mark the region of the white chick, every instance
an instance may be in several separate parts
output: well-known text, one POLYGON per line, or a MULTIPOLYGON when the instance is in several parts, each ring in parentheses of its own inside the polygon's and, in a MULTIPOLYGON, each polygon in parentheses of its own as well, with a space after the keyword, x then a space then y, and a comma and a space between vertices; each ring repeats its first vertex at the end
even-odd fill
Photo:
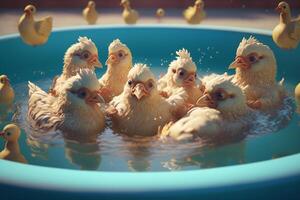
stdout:
POLYGON ((87 38, 88 37, 79 37, 78 42, 69 47, 66 52, 64 58, 64 62, 63 71, 61 75, 57 77, 54 78, 52 85, 50 89, 50 93, 54 96, 57 96, 62 87, 66 80, 73 76, 75 76, 80 69, 84 69, 85 68, 93 70, 95 70, 95 67, 102 67, 102 65, 99 60, 98 57, 98 50, 96 46, 92 40, 87 38))
POLYGON ((24 13, 19 20, 18 27, 19 32, 24 42, 30 45, 40 45, 46 43, 51 33, 52 27, 52 17, 45 17, 38 21, 34 21, 34 15, 36 12, 36 8, 32 5, 27 5, 24 10, 24 13))
POLYGON ((276 9, 280 14, 280 20, 278 25, 274 28, 272 33, 272 37, 275 43, 281 48, 289 49, 297 47, 300 41, 300 15, 297 19, 292 19, 291 15, 291 11, 288 3, 284 2, 280 2, 277 7, 276 9))
POLYGON ((202 94, 202 92, 200 88, 202 84, 196 85, 199 80, 197 77, 197 67, 191 58, 190 54, 185 48, 176 52, 178 56, 176 60, 172 61, 169 66, 168 71, 158 82, 158 90, 161 92, 162 96, 168 97, 173 95, 177 93, 178 88, 183 88, 186 93, 187 93, 188 97, 185 103, 194 105, 202 94))
POLYGON ((243 134, 249 127, 248 126, 243 118, 246 117, 250 110, 247 106, 245 96, 241 89, 230 80, 233 78, 222 75, 215 75, 215 77, 210 79, 210 81, 206 82, 205 87, 204 95, 198 100, 197 105, 200 106, 192 109, 182 118, 176 122, 168 124, 162 129, 161 138, 165 138, 168 136, 176 140, 189 140, 197 136, 205 140, 218 141, 223 140, 243 134))
POLYGON ((79 135, 99 133, 104 127, 104 114, 101 109, 101 105, 97 104, 105 102, 98 93, 100 86, 95 73, 91 70, 87 69, 79 70, 79 73, 66 81, 58 97, 55 97, 45 92, 37 86, 30 82, 29 83, 28 119, 32 127, 36 130, 40 130, 44 132, 60 130, 69 134, 75 134, 79 135))
POLYGON ((93 25, 91 24, 96 24, 98 17, 98 13, 95 7, 96 5, 94 1, 89 1, 87 7, 83 10, 83 14, 82 12, 84 19, 89 23, 87 24, 93 25))
POLYGON ((7 124, 1 132, 0 130, 0 136, 2 136, 5 141, 5 147, 0 153, 0 159, 2 159, 19 162, 22 163, 27 163, 27 161, 20 151, 18 140, 21 133, 20 129, 17 125, 13 124, 7 124))
POLYGON ((145 64, 136 64, 130 71, 128 75, 128 80, 124 87, 124 91, 110 102, 110 106, 107 110, 107 114, 112 118, 113 126, 117 131, 129 135, 152 136, 157 134, 159 127, 175 119, 176 119, 177 109, 181 109, 179 105, 183 103, 183 99, 179 98, 166 99, 160 96, 157 88, 155 76, 145 64))
POLYGON ((15 96, 14 91, 10 84, 10 82, 7 76, 5 75, 1 75, 0 78, 0 106, 10 106, 13 102, 15 96))
POLYGON ((275 57, 272 50, 266 45, 260 42, 253 37, 250 37, 248 40, 244 38, 239 45, 238 49, 237 49, 235 61, 228 67, 232 69, 234 68, 236 69, 236 73, 233 81, 237 83, 244 91, 246 95, 247 101, 248 106, 254 109, 266 110, 280 105, 285 95, 285 90, 283 86, 283 80, 278 83, 276 82, 276 78, 277 66, 275 57))
POLYGON ((99 79, 100 85, 101 83, 101 88, 100 92, 103 97, 107 103, 108 102, 111 101, 114 96, 117 96, 122 93, 124 86, 127 81, 127 77, 128 73, 132 67, 132 55, 130 49, 118 39, 116 39, 109 45, 108 52, 108 58, 106 62, 107 66, 107 70, 105 74, 99 79))
POLYGON ((130 1, 128 0, 121 0, 121 6, 125 7, 124 8, 122 15, 123 19, 124 19, 125 23, 130 24, 136 24, 138 19, 139 19, 139 14, 136 10, 132 9, 130 5, 130 1))

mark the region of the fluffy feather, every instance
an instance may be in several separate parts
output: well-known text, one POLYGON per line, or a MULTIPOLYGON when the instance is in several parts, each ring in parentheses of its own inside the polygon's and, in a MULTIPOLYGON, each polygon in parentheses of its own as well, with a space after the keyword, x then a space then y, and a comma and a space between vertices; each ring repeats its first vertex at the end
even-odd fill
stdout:
POLYGON ((87 7, 83 10, 83 14, 82 12, 84 18, 87 22, 88 24, 93 25, 91 24, 96 24, 98 17, 98 13, 95 7, 96 5, 94 1, 89 1, 87 7))
POLYGON ((201 0, 196 0, 194 6, 191 6, 184 10, 183 15, 188 24, 197 24, 201 23, 201 22, 206 16, 206 14, 204 10, 204 2, 201 0))
POLYGON ((128 0, 122 0, 121 3, 121 4, 124 8, 122 15, 123 18, 125 23, 130 24, 136 24, 138 19, 139 19, 139 14, 136 10, 132 9, 130 5, 130 1, 128 0))

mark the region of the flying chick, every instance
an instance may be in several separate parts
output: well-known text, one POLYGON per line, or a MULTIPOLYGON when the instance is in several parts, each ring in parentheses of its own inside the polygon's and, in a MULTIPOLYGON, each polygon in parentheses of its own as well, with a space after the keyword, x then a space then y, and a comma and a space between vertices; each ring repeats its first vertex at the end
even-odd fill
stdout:
POLYGON ((272 37, 274 41, 280 48, 289 49, 293 48, 297 48, 298 45, 300 41, 300 15, 297 19, 292 19, 291 15, 291 11, 288 3, 287 3, 283 1, 279 3, 276 9, 280 14, 280 20, 278 25, 274 28, 272 33, 272 37))
POLYGON ((265 110, 265 111, 278 106, 281 105, 282 101, 286 94, 283 84, 283 79, 277 84, 276 79, 277 66, 275 57, 273 51, 266 45, 260 42, 252 36, 248 39, 243 38, 237 49, 235 61, 230 64, 229 68, 236 70, 233 81, 237 83, 243 89, 247 99, 248 106, 254 109, 265 110))
POLYGON ((130 1, 128 0, 121 0, 121 6, 125 7, 124 8, 122 15, 123 18, 125 23, 128 24, 136 24, 138 19, 139 19, 139 14, 136 10, 132 9, 130 5, 130 1))
POLYGON ((17 125, 13 124, 7 124, 1 132, 0 130, 0 135, 5 141, 5 147, 0 153, 0 159, 8 160, 23 163, 27 163, 27 161, 20 151, 18 140, 21 133, 21 131, 19 127, 17 125))
POLYGON ((84 18, 87 22, 87 23, 91 25, 96 24, 98 17, 98 13, 95 7, 96 5, 94 1, 89 1, 87 7, 83 10, 83 14, 82 12, 84 18))
POLYGON ((37 86, 30 82, 29 83, 28 120, 34 130, 45 132, 60 130, 66 133, 71 133, 79 135, 98 133, 102 131, 104 127, 104 114, 102 110, 102 105, 98 103, 104 103, 103 98, 98 93, 100 86, 95 73, 89 69, 82 69, 74 76, 68 79, 63 86, 60 94, 56 97, 53 96, 45 92, 37 86))
POLYGON ((202 139, 217 142, 223 141, 241 134, 249 128, 246 122, 245 118, 251 110, 246 103, 246 97, 241 89, 231 81, 232 77, 220 75, 215 76, 205 83, 204 95, 197 101, 197 107, 193 108, 181 119, 174 123, 172 122, 164 126, 160 136, 163 140, 169 137, 179 141, 186 141, 194 139, 195 137, 199 137, 202 139))
POLYGON ((113 98, 107 110, 107 114, 111 117, 113 124, 113 128, 119 132, 129 135, 151 136, 156 135, 159 127, 173 120, 177 119, 179 111, 184 100, 179 95, 177 98, 173 97, 169 99, 162 98, 157 89, 156 80, 154 75, 146 65, 142 64, 136 64, 130 71, 128 75, 128 80, 122 93, 118 96, 113 98))
POLYGON ((188 7, 185 11, 184 9, 183 15, 186 21, 190 24, 197 24, 201 23, 201 22, 206 16, 206 14, 204 10, 204 2, 201 0, 196 0, 193 6, 188 7))
POLYGON ((85 69, 85 68, 93 70, 95 70, 95 67, 102 67, 102 65, 99 60, 98 57, 98 51, 96 46, 92 40, 87 38, 88 37, 79 37, 78 42, 70 46, 67 50, 64 57, 64 64, 62 73, 60 76, 56 76, 53 81, 52 85, 49 90, 50 94, 54 95, 52 96, 57 96, 60 91, 66 80, 73 76, 75 76, 80 69, 85 69))
POLYGON ((127 80, 127 76, 129 72, 132 67, 132 55, 130 49, 118 39, 116 39, 109 45, 108 52, 109 53, 108 58, 106 62, 107 66, 107 70, 105 74, 99 80, 101 87, 100 92, 106 102, 110 102, 114 96, 117 96, 122 93, 125 84, 126 84, 127 80))
POLYGON ((176 52, 178 56, 176 60, 172 61, 169 66, 168 71, 158 82, 158 90, 161 92, 162 96, 169 97, 173 95, 176 95, 179 88, 183 88, 183 89, 187 94, 188 98, 186 99, 186 103, 194 105, 202 94, 201 88, 201 84, 197 85, 200 80, 197 77, 197 65, 193 62, 189 52, 185 48, 176 52))
POLYGON ((53 20, 50 16, 42 18, 41 20, 37 21, 34 20, 34 14, 36 13, 36 9, 35 6, 31 5, 27 5, 24 10, 24 13, 19 20, 18 25, 18 29, 22 39, 27 44, 35 46, 37 45, 41 45, 47 42, 48 38, 50 35, 52 30, 52 26, 53 20))

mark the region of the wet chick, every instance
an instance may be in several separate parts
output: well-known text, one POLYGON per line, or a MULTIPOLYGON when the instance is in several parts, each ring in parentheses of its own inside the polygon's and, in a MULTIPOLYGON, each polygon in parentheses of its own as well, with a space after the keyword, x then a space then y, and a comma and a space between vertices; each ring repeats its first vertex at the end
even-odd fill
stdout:
POLYGON ((235 61, 228 67, 236 70, 233 81, 237 83, 244 91, 246 95, 247 101, 248 106, 254 109, 267 110, 280 105, 285 95, 285 90, 283 86, 283 80, 278 83, 276 82, 276 78, 277 66, 275 57, 271 49, 267 46, 257 40, 253 37, 250 37, 248 40, 244 38, 239 45, 238 49, 237 49, 235 61))
POLYGON ((66 52, 64 58, 64 62, 63 71, 61 75, 54 78, 52 85, 50 88, 50 92, 53 96, 57 96, 62 87, 66 80, 73 76, 74 76, 80 71, 78 70, 86 68, 88 69, 95 70, 95 67, 102 67, 102 65, 99 60, 98 57, 98 51, 96 46, 92 40, 87 38, 88 37, 79 37, 78 42, 69 47, 66 52))
POLYGON ((18 25, 18 29, 21 36, 21 37, 25 43, 35 46, 36 45, 40 45, 46 43, 51 33, 52 27, 52 17, 45 17, 38 21, 34 21, 34 14, 36 13, 36 9, 35 6, 31 5, 27 5, 24 10, 24 13, 19 20, 18 25))
POLYGON ((10 84, 10 82, 7 76, 5 75, 1 75, 0 78, 0 106, 4 106, 6 107, 12 105, 13 101, 15 96, 14 91, 10 84))
POLYGON ((188 140, 192 139, 196 136, 206 140, 222 140, 242 134, 248 128, 247 125, 243 119, 250 111, 246 104, 246 98, 239 86, 235 85, 231 80, 231 77, 220 75, 215 75, 215 77, 210 79, 210 81, 205 83, 205 88, 204 95, 198 100, 197 105, 199 106, 192 109, 182 118, 176 122, 168 124, 162 129, 161 138, 171 137, 176 140, 188 140))
POLYGON ((194 6, 191 6, 184 10, 183 15, 186 21, 190 24, 197 24, 201 23, 201 22, 206 16, 206 14, 204 10, 204 2, 201 0, 196 0, 194 6))
POLYGON ((292 19, 291 15, 291 11, 288 3, 284 2, 280 2, 277 7, 276 9, 280 14, 280 20, 278 25, 273 29, 272 36, 275 43, 281 48, 289 49, 297 47, 300 41, 300 15, 297 19, 292 19))
POLYGON ((166 99, 160 96, 158 91, 154 74, 150 70, 145 64, 136 64, 130 71, 128 75, 128 80, 124 87, 124 91, 110 102, 110 106, 107 110, 107 114, 112 118, 114 128, 119 132, 129 135, 151 136, 156 135, 159 127, 175 119, 177 113, 177 109, 180 109, 179 104, 183 103, 183 99, 178 98, 166 99))
POLYGON ((108 52, 109 53, 108 58, 106 62, 107 66, 107 70, 105 74, 99 79, 100 85, 101 83, 101 88, 100 92, 101 94, 105 100, 107 102, 111 101, 113 97, 118 95, 122 93, 124 86, 127 81, 127 77, 128 73, 132 66, 132 55, 130 49, 118 39, 116 39, 109 45, 108 52))
POLYGON ((197 68, 191 57, 189 52, 185 48, 176 52, 178 56, 176 60, 172 61, 169 66, 168 71, 158 82, 158 89, 164 97, 169 97, 177 93, 178 89, 181 88, 187 93, 188 98, 186 99, 186 103, 191 104, 196 104, 196 102, 202 94, 200 89, 201 85, 196 84, 200 81, 197 77, 197 68))
POLYGON ((121 0, 121 6, 125 7, 124 8, 122 15, 123 18, 125 23, 128 24, 136 24, 138 19, 139 19, 139 14, 136 10, 132 9, 130 5, 130 1, 128 0, 121 0))
POLYGON ((98 14, 95 7, 96 5, 94 1, 89 1, 87 7, 83 10, 83 14, 82 12, 84 18, 87 22, 88 24, 93 25, 91 24, 96 24, 98 18, 98 14))
POLYGON ((8 160, 23 163, 27 163, 27 161, 20 151, 18 140, 21 133, 21 132, 18 126, 14 124, 7 124, 1 132, 0 130, 0 136, 2 136, 5 141, 5 147, 0 153, 0 159, 8 160))
POLYGON ((68 79, 63 86, 60 94, 56 97, 53 96, 45 92, 37 86, 30 82, 29 83, 28 120, 34 130, 39 130, 45 132, 59 130, 71 134, 80 134, 78 135, 87 134, 98 133, 104 129, 104 115, 101 108, 101 103, 105 102, 98 93, 100 86, 95 73, 91 70, 87 69, 83 69, 76 75, 68 79))

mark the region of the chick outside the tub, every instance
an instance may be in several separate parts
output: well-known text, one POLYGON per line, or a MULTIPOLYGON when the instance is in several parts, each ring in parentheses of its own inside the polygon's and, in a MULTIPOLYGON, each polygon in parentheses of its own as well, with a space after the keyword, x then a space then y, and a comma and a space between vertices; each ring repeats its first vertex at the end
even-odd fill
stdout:
POLYGON ((256 39, 254 37, 250 37, 248 40, 244 38, 239 45, 238 49, 237 49, 235 61, 230 64, 229 68, 236 70, 233 81, 237 83, 244 91, 246 95, 247 101, 248 106, 254 109, 267 110, 281 105, 282 101, 286 94, 283 84, 283 79, 277 84, 276 79, 277 66, 275 57, 272 50, 266 45, 260 42, 256 39))
POLYGON ((2 136, 5 141, 5 147, 0 153, 0 159, 8 160, 23 163, 27 163, 27 161, 20 151, 18 140, 21 133, 20 129, 17 125, 13 124, 7 124, 1 132, 0 130, 0 136, 2 136))
POLYGON ((156 135, 159 127, 177 118, 177 112, 178 114, 184 101, 178 94, 177 98, 173 97, 169 99, 166 99, 159 95, 156 80, 154 75, 146 65, 142 64, 136 64, 130 71, 128 75, 128 80, 122 93, 110 102, 110 106, 107 110, 107 114, 111 117, 113 124, 113 128, 122 133, 129 135, 151 136, 156 135))
POLYGON ((176 52, 178 56, 176 60, 172 61, 169 66, 168 71, 158 82, 158 89, 161 93, 162 96, 169 97, 176 94, 179 88, 182 88, 187 94, 188 98, 186 99, 186 103, 194 105, 202 94, 201 87, 201 83, 198 85, 199 80, 197 76, 197 68, 195 63, 193 62, 189 52, 185 48, 176 52))
POLYGON ((85 69, 85 68, 93 70, 95 70, 95 67, 102 67, 102 65, 99 60, 98 57, 98 50, 96 46, 92 40, 87 38, 88 37, 79 37, 78 42, 69 47, 66 52, 64 58, 64 62, 63 71, 61 75, 54 78, 52 85, 49 91, 53 96, 57 96, 64 84, 70 77, 74 76, 78 73, 80 69, 85 69))
POLYGON ((185 11, 184 9, 183 15, 186 21, 190 24, 197 24, 201 23, 201 22, 206 16, 206 14, 204 10, 204 2, 201 0, 196 0, 193 6, 188 7, 185 11))
POLYGON ((35 6, 31 5, 27 5, 24 10, 24 13, 19 20, 18 25, 18 29, 21 36, 21 37, 25 43, 35 46, 36 45, 40 45, 46 43, 51 33, 53 20, 50 16, 42 18, 41 20, 37 21, 34 20, 34 14, 36 13, 36 9, 35 6))
POLYGON ((139 14, 136 10, 132 9, 130 5, 130 1, 128 0, 121 0, 121 4, 120 5, 124 7, 124 9, 122 15, 123 19, 126 24, 136 24, 138 19, 139 19, 139 14))
POLYGON ((167 136, 179 141, 186 140, 190 140, 197 136, 201 138, 201 139, 215 141, 226 140, 233 137, 238 136, 249 128, 247 124, 243 118, 246 117, 250 110, 247 105, 245 95, 241 89, 231 81, 232 77, 221 75, 213 75, 215 76, 205 83, 205 88, 204 95, 198 100, 197 105, 198 106, 192 109, 182 118, 176 122, 165 125, 161 132, 161 138, 166 140, 167 136))
POLYGON ((44 132, 60 130, 66 133, 71 137, 71 134, 75 134, 79 135, 86 134, 96 134, 100 132, 104 129, 104 114, 101 107, 104 100, 98 93, 100 86, 95 73, 92 70, 84 69, 79 71, 76 75, 68 79, 62 87, 61 92, 57 97, 55 97, 45 92, 37 86, 30 82, 29 83, 28 121, 33 129, 40 132, 44 132))
POLYGON ((127 81, 127 77, 128 73, 132 66, 132 55, 130 49, 118 39, 116 39, 109 45, 108 52, 108 58, 106 62, 107 66, 107 70, 105 74, 99 80, 101 87, 100 92, 106 102, 110 102, 114 96, 117 96, 122 93, 124 86, 127 81))
POLYGON ((89 1, 87 7, 84 9, 82 13, 84 18, 87 22, 87 23, 91 25, 96 24, 98 17, 98 13, 95 7, 96 5, 94 1, 89 1))

